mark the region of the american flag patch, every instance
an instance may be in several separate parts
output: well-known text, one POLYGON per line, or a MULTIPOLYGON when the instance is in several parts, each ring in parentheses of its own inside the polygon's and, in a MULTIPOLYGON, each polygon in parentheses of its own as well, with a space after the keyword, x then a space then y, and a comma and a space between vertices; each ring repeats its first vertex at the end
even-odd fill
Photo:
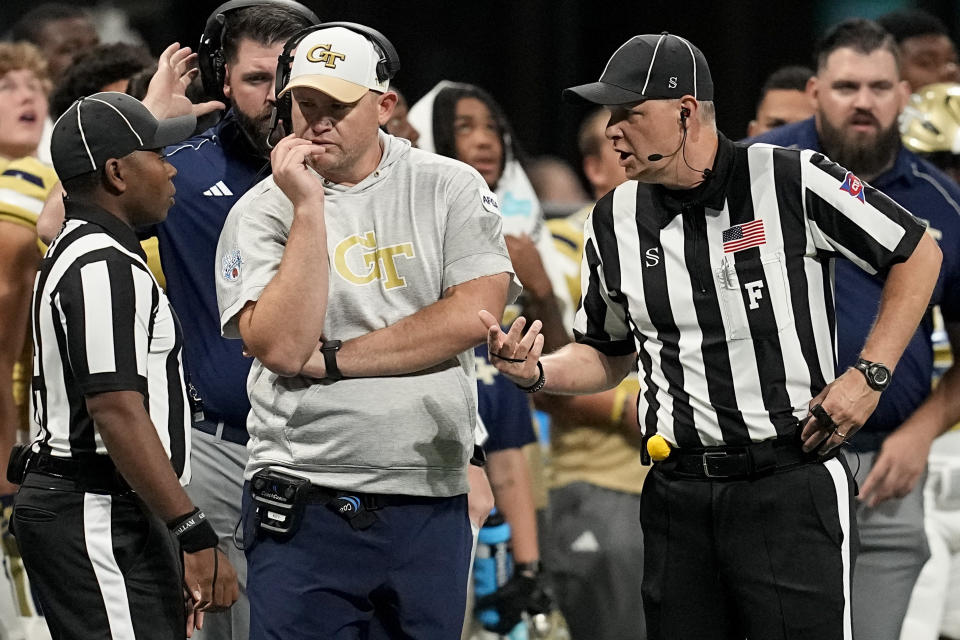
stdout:
POLYGON ((750 222, 734 226, 722 232, 723 247, 724 253, 728 253, 735 252, 765 244, 765 234, 763 220, 759 219, 750 222))

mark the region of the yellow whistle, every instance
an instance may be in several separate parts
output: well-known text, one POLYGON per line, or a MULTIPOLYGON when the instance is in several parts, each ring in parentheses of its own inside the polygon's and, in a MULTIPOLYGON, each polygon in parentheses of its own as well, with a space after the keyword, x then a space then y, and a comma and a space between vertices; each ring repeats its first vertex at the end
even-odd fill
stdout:
POLYGON ((664 460, 670 455, 671 447, 669 443, 659 434, 655 434, 647 440, 646 447, 651 459, 656 462, 664 460))

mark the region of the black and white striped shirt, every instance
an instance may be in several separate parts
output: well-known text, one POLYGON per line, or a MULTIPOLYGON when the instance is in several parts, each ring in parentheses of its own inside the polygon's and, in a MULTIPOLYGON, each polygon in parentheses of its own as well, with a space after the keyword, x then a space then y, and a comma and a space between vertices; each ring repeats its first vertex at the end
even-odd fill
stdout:
POLYGON ((833 379, 835 367, 835 326, 832 258, 845 257, 874 274, 908 258, 924 232, 923 225, 897 204, 821 154, 757 144, 749 147, 732 143, 721 135, 713 176, 694 190, 677 191, 629 180, 599 201, 586 224, 582 279, 583 300, 575 322, 576 339, 609 355, 638 354, 643 385, 638 414, 645 437, 658 432, 670 443, 683 447, 745 444, 791 433, 807 412, 808 401, 833 379))
POLYGON ((91 204, 67 201, 65 228, 46 252, 36 279, 32 309, 32 322, 34 346, 33 415, 41 430, 33 450, 60 457, 108 453, 84 401, 85 394, 129 390, 141 393, 147 410, 181 483, 189 482, 189 418, 180 357, 182 338, 179 323, 166 297, 147 267, 146 259, 133 230, 111 214, 91 204))

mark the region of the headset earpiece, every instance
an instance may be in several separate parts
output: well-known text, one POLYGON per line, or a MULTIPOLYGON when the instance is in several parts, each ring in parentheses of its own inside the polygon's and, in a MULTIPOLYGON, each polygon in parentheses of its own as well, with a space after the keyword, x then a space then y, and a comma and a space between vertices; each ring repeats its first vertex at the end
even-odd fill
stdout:
POLYGON ((286 9, 300 16, 313 25, 320 23, 320 19, 313 11, 294 0, 231 0, 222 4, 211 13, 206 22, 197 51, 197 59, 201 81, 208 98, 224 100, 223 87, 225 79, 225 57, 223 53, 223 43, 227 13, 240 9, 255 6, 274 6, 286 9))
POLYGON ((689 108, 685 107, 681 107, 680 114, 681 120, 685 120, 689 117, 691 112, 690 112, 689 108))

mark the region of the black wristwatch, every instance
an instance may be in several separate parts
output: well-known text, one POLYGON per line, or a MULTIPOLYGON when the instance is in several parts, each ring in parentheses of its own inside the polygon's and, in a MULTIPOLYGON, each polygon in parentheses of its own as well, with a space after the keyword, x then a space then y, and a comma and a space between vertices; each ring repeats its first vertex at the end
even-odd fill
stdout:
POLYGON ((889 386, 892 376, 890 369, 883 364, 869 361, 862 358, 859 358, 854 367, 863 373, 868 385, 874 390, 882 392, 889 386))
POLYGON ((343 376, 337 364, 337 353, 340 349, 342 345, 342 340, 327 340, 320 349, 323 355, 326 373, 324 380, 335 382, 341 380, 343 376))

